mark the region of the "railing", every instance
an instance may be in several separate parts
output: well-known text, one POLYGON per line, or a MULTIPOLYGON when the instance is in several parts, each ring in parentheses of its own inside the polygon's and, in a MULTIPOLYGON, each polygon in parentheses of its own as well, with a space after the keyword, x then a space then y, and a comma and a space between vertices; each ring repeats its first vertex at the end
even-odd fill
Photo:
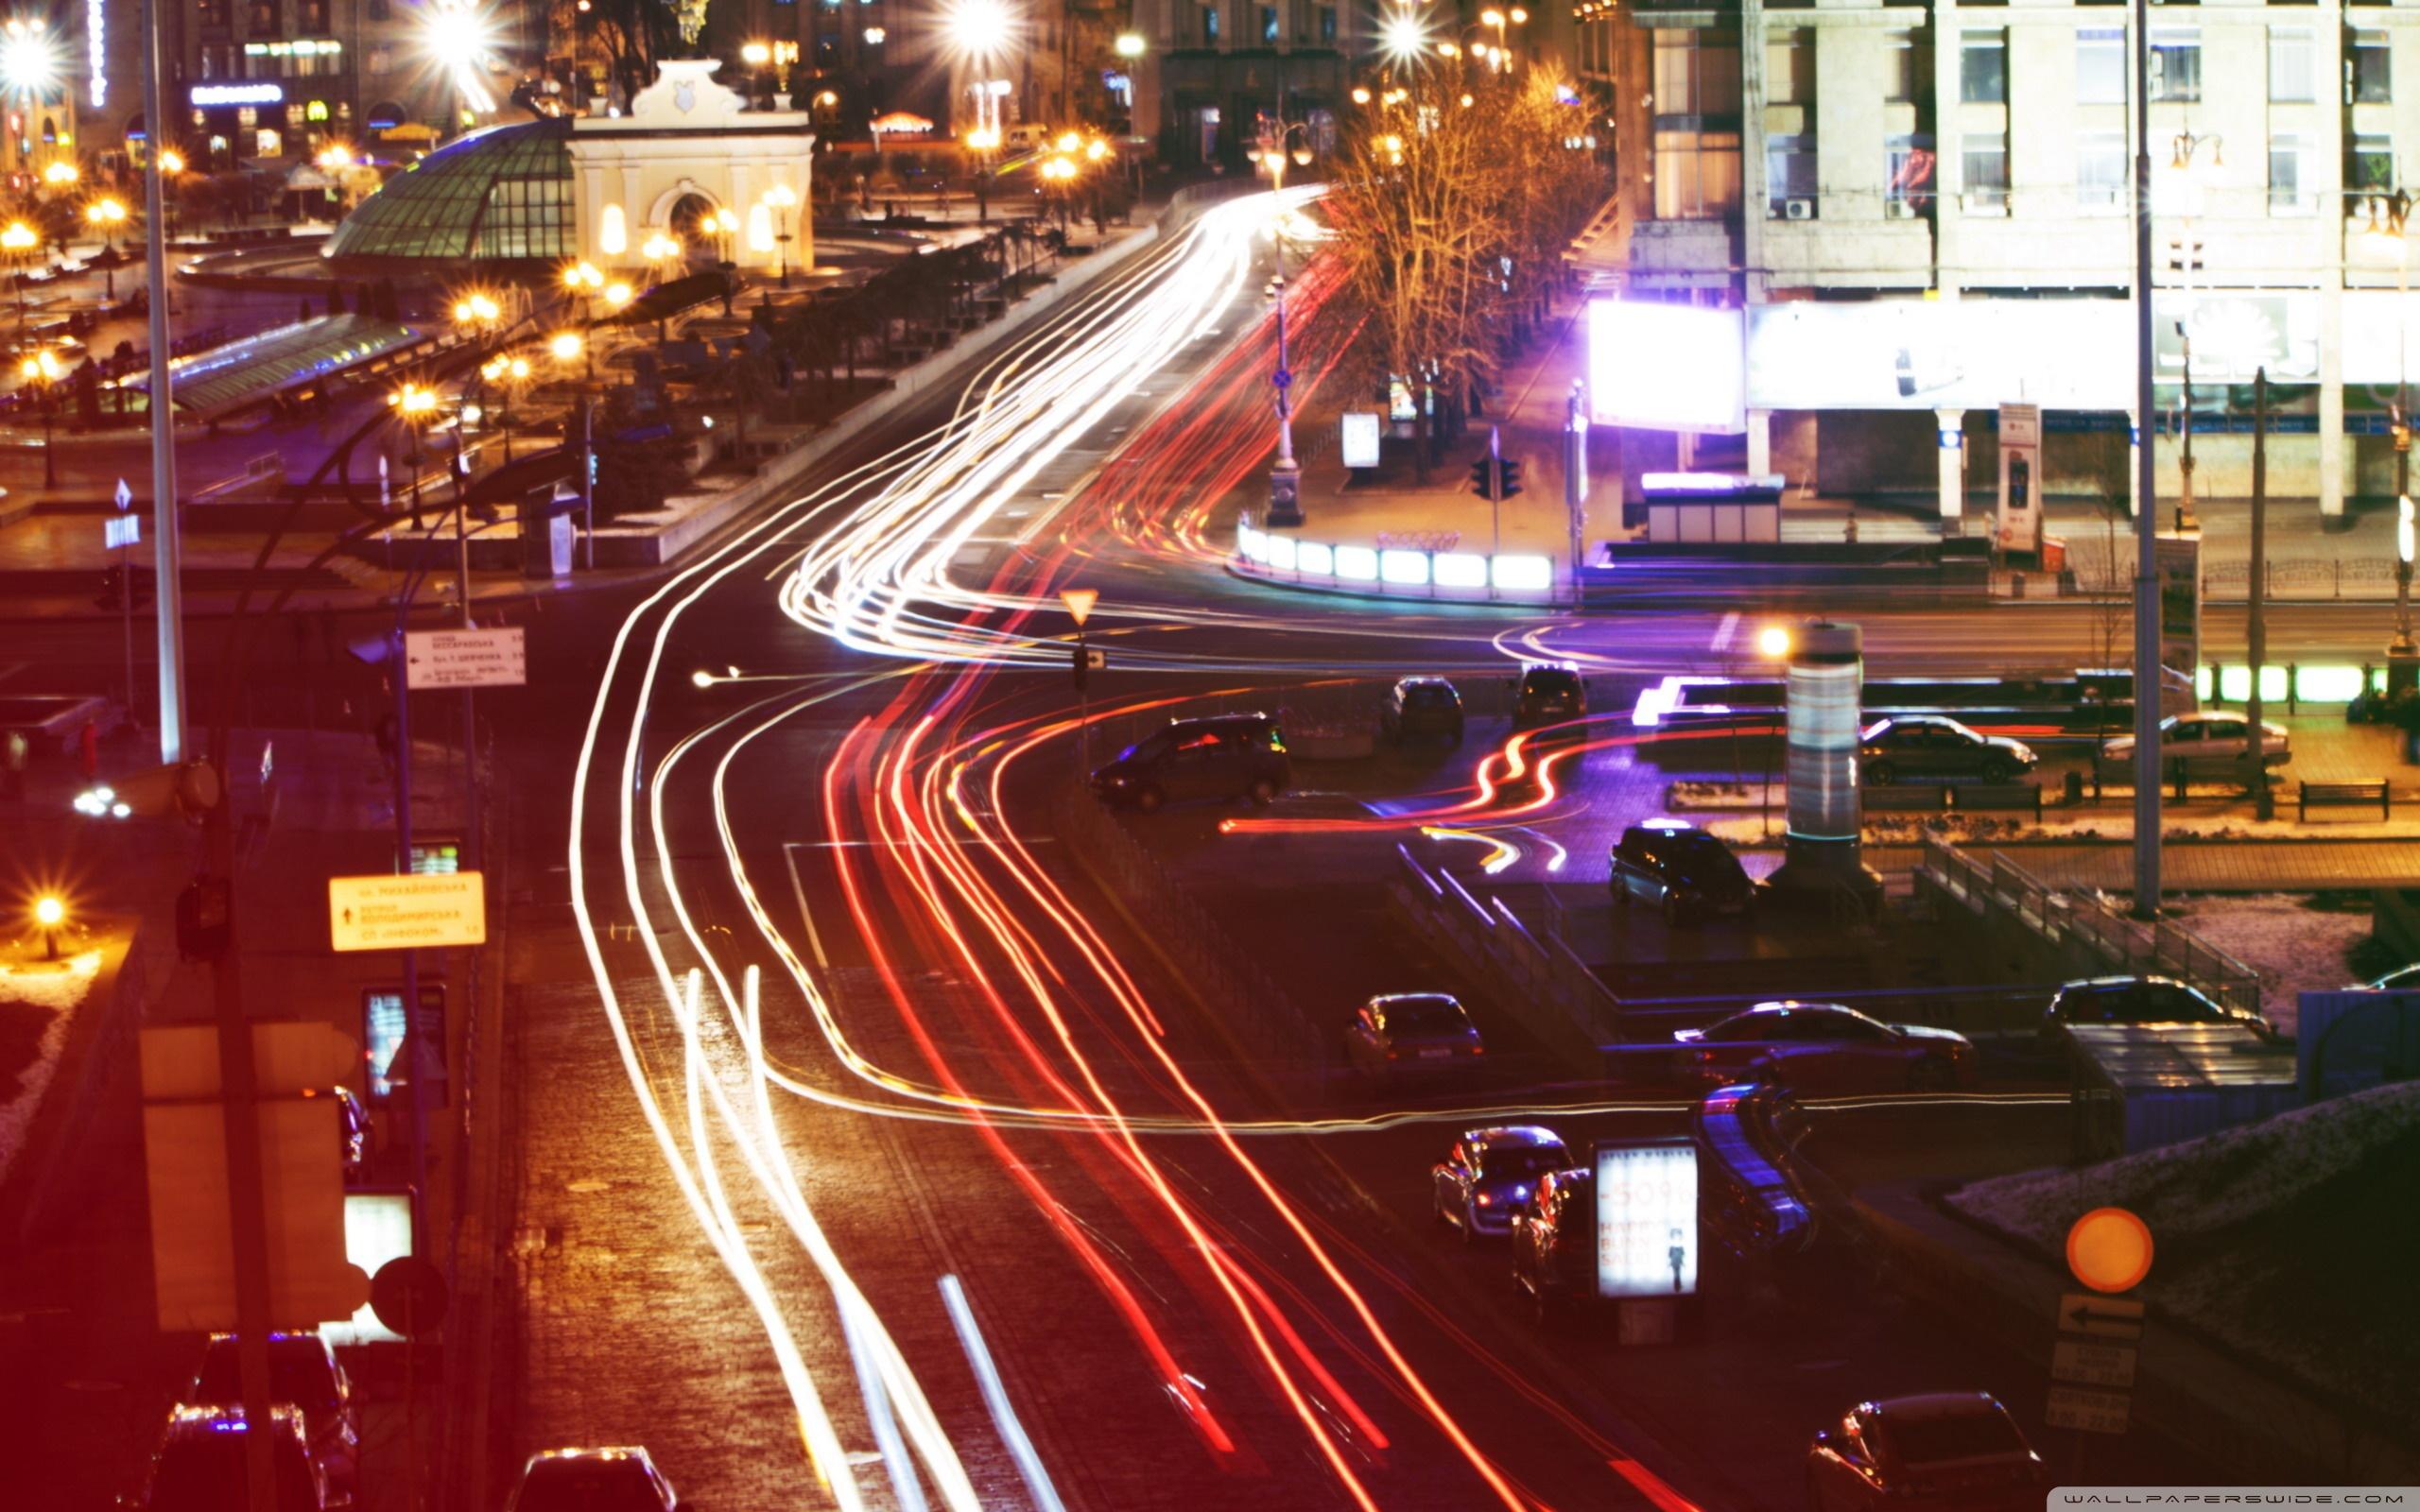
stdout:
POLYGON ((1535 935, 1497 898, 1483 903, 1451 874, 1424 868, 1404 846, 1398 845, 1399 870, 1389 885, 1389 900, 1417 934, 1445 948, 1467 979, 1489 986, 1498 1004, 1560 1057, 1583 1071, 1601 1071, 1603 1048, 1620 1041, 1620 1003, 1558 936, 1535 935))
POLYGON ((2133 919, 2093 893, 2054 886, 2040 880, 1997 850, 1981 860, 1929 835, 1923 840, 1917 872, 1978 913, 2004 912, 2047 939, 2076 944, 2102 958, 2113 974, 2161 973, 2185 981, 2223 1005, 2256 1014, 2262 1009, 2258 973, 2193 933, 2171 923, 2133 919))

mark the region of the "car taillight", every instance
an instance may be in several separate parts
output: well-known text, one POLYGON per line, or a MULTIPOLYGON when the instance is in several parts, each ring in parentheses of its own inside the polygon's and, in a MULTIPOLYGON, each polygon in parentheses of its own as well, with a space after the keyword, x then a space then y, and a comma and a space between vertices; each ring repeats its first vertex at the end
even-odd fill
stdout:
POLYGON ((1465 1048, 1465 1054, 1472 1056, 1480 1056, 1484 1054, 1484 1045, 1477 1042, 1468 1044, 1465 1048))
POLYGON ((1482 1190, 1476 1196, 1476 1204, 1480 1207, 1492 1207, 1495 1200, 1493 1194, 1482 1190))
POLYGON ((1387 1058, 1391 1060, 1400 1058, 1402 1053, 1399 1048, 1391 1045, 1386 1052, 1387 1058))

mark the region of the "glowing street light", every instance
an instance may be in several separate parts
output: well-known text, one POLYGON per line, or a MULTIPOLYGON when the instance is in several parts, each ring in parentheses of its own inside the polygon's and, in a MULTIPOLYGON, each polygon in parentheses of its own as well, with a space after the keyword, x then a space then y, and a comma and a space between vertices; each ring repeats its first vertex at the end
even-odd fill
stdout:
POLYGON ((617 312, 629 304, 634 297, 633 287, 626 282, 615 281, 607 284, 603 291, 603 297, 610 311, 617 312))
POLYGON ((43 932, 45 938, 45 959, 56 961, 59 957, 57 934, 66 918, 65 904, 58 896, 46 894, 37 899, 34 904, 33 915, 36 923, 43 932))
POLYGON ((558 361, 566 363, 584 354, 587 349, 587 343, 579 333, 569 331, 555 333, 548 340, 549 354, 558 361))
POLYGON ((474 330, 485 330, 496 324, 502 318, 502 308, 493 297, 484 292, 475 292, 456 301, 452 308, 452 318, 457 324, 474 330))
POLYGON ((422 529, 421 481, 422 466, 421 431, 435 415, 440 404, 437 391, 429 386, 408 381, 388 395, 388 403, 405 423, 410 438, 409 465, 411 470, 410 509, 412 529, 422 529))
POLYGON ((1128 32, 1117 36, 1113 45, 1116 57, 1131 60, 1141 58, 1147 52, 1147 40, 1139 33, 1128 32))
POLYGON ((37 99, 53 92, 60 80, 60 51, 40 21, 14 17, 0 33, 0 82, 9 93, 37 99))
POLYGON ((1792 650, 1793 638, 1788 627, 1776 624, 1768 626, 1759 632, 1757 643, 1759 653, 1768 660, 1785 660, 1792 650))
POLYGON ((437 0, 423 12, 422 47, 446 76, 457 95, 458 128, 473 112, 493 112, 496 103, 485 85, 484 71, 493 52, 493 39, 487 16, 473 0, 437 0))
POLYGON ((186 163, 181 152, 172 147, 162 148, 158 156, 160 171, 164 176, 174 177, 185 171, 186 163))
POLYGON ((959 0, 943 9, 942 27, 953 48, 971 60, 986 60, 1005 53, 1011 43, 1016 25, 1004 0, 959 0))
POLYGON ((45 488, 55 488, 57 484, 52 444, 55 414, 55 385, 65 372, 53 351, 45 347, 22 360, 19 370, 21 378, 29 385, 39 385, 42 391, 42 409, 43 421, 43 464, 45 488))
POLYGON ((1399 9, 1390 14, 1380 23, 1378 39, 1380 48, 1390 64, 1400 66, 1422 57, 1427 49, 1427 27, 1416 13, 1409 9, 1399 9))
POLYGON ((128 210, 123 201, 113 197, 105 196, 89 203, 84 210, 87 223, 98 229, 108 245, 112 246, 116 230, 128 219, 128 210))
POLYGON ((64 159, 58 159, 46 165, 42 176, 44 182, 56 188, 64 188, 74 185, 80 178, 80 172, 75 163, 64 159))

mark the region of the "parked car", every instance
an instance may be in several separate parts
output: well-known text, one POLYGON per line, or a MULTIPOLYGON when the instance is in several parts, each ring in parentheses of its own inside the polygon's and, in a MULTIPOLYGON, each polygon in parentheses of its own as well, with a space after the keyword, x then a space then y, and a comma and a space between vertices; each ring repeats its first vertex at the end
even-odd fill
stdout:
POLYGON ((1484 1055, 1483 1040, 1460 1003, 1452 996, 1439 992, 1374 996, 1358 1010, 1346 1034, 1348 1060, 1364 1078, 1382 1087, 1409 1075, 1443 1074, 1470 1068, 1484 1055))
MULTIPOLYGON (((2241 764, 2248 751, 2250 733, 2246 717, 2224 710, 2174 715, 2162 721, 2159 753, 2164 773, 2181 764, 2188 772, 2241 764)), ((2278 767, 2290 760, 2290 734, 2284 726, 2264 720, 2261 747, 2263 765, 2278 767)), ((2135 757, 2135 738, 2124 734, 2102 743, 2101 759, 2110 764, 2131 765, 2135 757)))
POLYGON ((542 1452, 528 1459, 506 1504, 506 1512, 676 1512, 679 1504, 675 1491, 643 1446, 571 1448, 542 1452))
POLYGON ((1514 680, 1513 727, 1516 730, 1576 720, 1587 713, 1586 686, 1576 664, 1568 662, 1534 662, 1525 664, 1514 680))
MULTIPOLYGON (((141 1506, 145 1512, 251 1512, 246 1450, 250 1426, 241 1408, 180 1406, 171 1410, 141 1506)), ((269 1430, 276 1512, 321 1512, 352 1506, 351 1499, 331 1496, 323 1471, 308 1451, 302 1416, 289 1407, 272 1407, 269 1430)))
POLYGON ((1700 828, 1681 821, 1658 820, 1628 827, 1610 855, 1609 885, 1614 902, 1620 907, 1641 901, 1660 907, 1670 923, 1701 921, 1711 916, 1746 913, 1753 905, 1755 888, 1737 857, 1721 841, 1700 828))
POLYGON ((2369 983, 2357 985, 2357 989, 2397 991, 2420 990, 2420 963, 2414 963, 2387 973, 2369 983))
POLYGON ((2055 1047, 2064 1040, 2063 1025, 2076 1023, 2103 1024, 2213 1024, 2240 1023, 2265 1034, 2273 1032, 2267 1019, 2219 1004, 2189 985, 2163 975, 2132 975, 2082 979, 2062 985, 2046 1009, 2040 1034, 2045 1047, 2055 1047))
POLYGON ((1951 717, 1920 715, 1885 718, 1865 729, 1860 738, 1860 781, 1864 785, 1886 786, 1906 780, 1928 781, 1976 779, 1992 783, 2008 782, 2037 766, 2038 757, 2029 747, 2012 738, 1981 734, 1951 717))
POLYGON ((1464 710, 1458 691, 1448 679, 1433 677, 1411 677, 1399 679, 1390 691, 1380 712, 1381 734, 1389 743, 1398 744, 1416 735, 1440 736, 1458 746, 1464 733, 1464 710))
POLYGON ((1772 1081, 1802 1093, 1839 1094, 1945 1089, 1971 1085, 1976 1075, 1975 1051, 1965 1037, 1941 1028, 1884 1023, 1841 1005, 1790 1001, 1762 1003, 1704 1028, 1676 1030, 1676 1073, 1685 1085, 1708 1086, 1726 1081, 1772 1081))
POLYGON ((1572 1304, 1594 1297, 1596 1284, 1594 1168, 1579 1165, 1540 1175, 1531 1201, 1514 1215, 1510 1236, 1513 1281, 1530 1298, 1540 1323, 1545 1323, 1572 1304))
POLYGON ((337 1086, 326 1089, 304 1089, 302 1095, 306 1097, 330 1096, 337 1102, 339 1153, 344 1178, 349 1184, 360 1180, 365 1173, 371 1129, 369 1114, 359 1096, 347 1087, 337 1086))
POLYGON ((2053 1482, 2048 1472, 2007 1410, 1989 1392, 1923 1394, 1858 1404, 1838 1427, 1816 1433, 1807 1459, 1808 1501, 1814 1512, 2037 1512, 2053 1482))
POLYGON ((1561 1138, 1549 1129, 1530 1125, 1478 1128, 1463 1132, 1445 1160, 1432 1167, 1434 1211, 1439 1221, 1457 1225, 1466 1242, 1484 1234, 1508 1234, 1515 1212, 1528 1203, 1538 1178, 1549 1171, 1567 1167, 1572 1160, 1561 1138))
POLYGON ((1151 813, 1169 800, 1249 799, 1259 806, 1269 804, 1290 782, 1290 761, 1277 721, 1263 713, 1245 713, 1174 720, 1091 774, 1094 790, 1108 803, 1151 813))
MULTIPOLYGON (((331 1494, 349 1502, 359 1497, 360 1420, 348 1375, 328 1342, 315 1332, 273 1332, 268 1337, 269 1394, 273 1404, 301 1413, 312 1459, 324 1473, 331 1494)), ((238 1337, 232 1333, 216 1333, 209 1338, 199 1372, 182 1404, 197 1408, 240 1410, 242 1400, 238 1337)))

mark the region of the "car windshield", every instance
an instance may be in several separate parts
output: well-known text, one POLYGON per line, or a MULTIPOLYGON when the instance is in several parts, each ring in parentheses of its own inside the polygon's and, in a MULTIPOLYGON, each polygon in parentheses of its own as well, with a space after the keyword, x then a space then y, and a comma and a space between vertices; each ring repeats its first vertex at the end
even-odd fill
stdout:
POLYGON ((1391 1003, 1384 1009, 1384 1022, 1388 1033, 1395 1035, 1457 1032, 1463 1026, 1463 1017, 1455 1005, 1443 1000, 1408 999, 1391 1003))
MULTIPOLYGON (((270 1352, 271 1400, 315 1410, 334 1405, 334 1383, 317 1339, 271 1342, 270 1352)), ((224 1339, 211 1343, 197 1384, 193 1405, 240 1405, 239 1359, 235 1340, 224 1339)))
POLYGON ((532 1470, 515 1504, 515 1512, 662 1512, 662 1503, 638 1464, 629 1460, 609 1462, 566 1460, 546 1463, 532 1470))
POLYGON ((2220 1022, 2227 1018, 2195 994, 2170 985, 2128 983, 2086 989, 2074 993, 2074 1005, 2066 1015, 2075 1021, 2112 1023, 2220 1022))
POLYGON ((1668 832, 1658 845, 1671 869, 1686 880, 1707 881, 1729 877, 1741 869, 1734 854, 1716 838, 1701 832, 1668 832))
POLYGON ((1561 1145, 1492 1148, 1485 1157, 1484 1173, 1489 1177, 1521 1177, 1537 1176, 1548 1171, 1562 1169, 1568 1165, 1569 1156, 1561 1145))
POLYGON ((1737 1015, 1716 1024, 1704 1031, 1704 1040, 1733 1042, 1755 1041, 1777 1037, 1787 1021, 1785 1014, 1774 1012, 1751 1012, 1737 1015))
POLYGON ((1980 1412, 1907 1421, 1886 1420, 1889 1442, 1904 1465, 1915 1466, 1973 1458, 2016 1454, 2027 1451, 2023 1439, 2005 1414, 1980 1412))
POLYGON ((1564 669, 1534 669, 1528 675, 1527 691, 1536 694, 1562 696, 1576 694, 1580 687, 1580 680, 1575 673, 1564 669))
POLYGON ((1407 704, 1442 706, 1453 703, 1456 697, 1455 690, 1449 686, 1439 684, 1417 684, 1404 689, 1404 699, 1407 704))

